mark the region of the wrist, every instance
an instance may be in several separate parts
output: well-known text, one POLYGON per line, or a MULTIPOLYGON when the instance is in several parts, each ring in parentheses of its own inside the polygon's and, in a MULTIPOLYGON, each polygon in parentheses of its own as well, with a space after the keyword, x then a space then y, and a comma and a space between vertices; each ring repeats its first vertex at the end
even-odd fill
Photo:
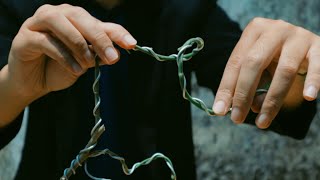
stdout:
POLYGON ((28 105, 35 100, 43 96, 49 92, 46 92, 42 89, 36 88, 32 85, 30 84, 26 75, 25 74, 22 78, 23 75, 19 74, 18 76, 17 73, 12 71, 12 67, 11 70, 8 64, 1 70, 3 73, 4 81, 7 87, 7 93, 12 97, 18 98, 21 99, 21 102, 27 105, 28 105))
POLYGON ((10 78, 8 71, 8 66, 6 65, 5 67, 0 70, 0 100, 1 98, 0 105, 0 128, 4 127, 13 122, 24 109, 27 106, 33 101, 41 96, 38 94, 27 94, 22 92, 24 91, 17 88, 20 87, 16 85, 10 78))

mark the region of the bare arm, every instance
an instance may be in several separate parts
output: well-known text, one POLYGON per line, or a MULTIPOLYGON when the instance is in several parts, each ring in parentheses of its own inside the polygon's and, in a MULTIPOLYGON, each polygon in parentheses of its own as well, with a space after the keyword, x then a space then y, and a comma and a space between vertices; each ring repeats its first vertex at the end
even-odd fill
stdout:
POLYGON ((8 68, 6 65, 0 72, 0 97, 1 101, 0 102, 0 128, 2 128, 6 126, 12 122, 23 110, 28 104, 32 102, 34 98, 32 97, 27 97, 20 94, 18 92, 9 82, 8 72, 8 68))

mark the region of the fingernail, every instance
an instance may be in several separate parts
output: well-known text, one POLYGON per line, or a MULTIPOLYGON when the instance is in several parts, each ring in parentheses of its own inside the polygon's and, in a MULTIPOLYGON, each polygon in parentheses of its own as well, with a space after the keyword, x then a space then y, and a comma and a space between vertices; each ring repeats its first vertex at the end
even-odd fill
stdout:
POLYGON ((107 47, 109 48, 106 48, 105 52, 106 58, 110 61, 114 61, 118 59, 118 54, 115 50, 115 49, 111 47, 107 47))
POLYGON ((124 37, 124 41, 129 45, 136 45, 137 41, 130 35, 125 35, 124 37))
POLYGON ((241 110, 237 107, 233 107, 232 110, 231 116, 231 120, 236 123, 241 123, 242 121, 242 114, 241 110))
POLYGON ((263 128, 267 128, 269 124, 269 120, 267 115, 264 113, 259 115, 258 116, 256 122, 259 127, 263 128))
POLYGON ((85 54, 85 58, 87 61, 91 61, 93 58, 92 54, 90 50, 87 50, 85 54))
POLYGON ((224 114, 225 110, 225 105, 224 101, 218 101, 214 104, 213 109, 213 111, 216 113, 221 115, 224 114))
POLYGON ((73 62, 72 67, 76 74, 77 73, 81 73, 82 71, 82 69, 80 65, 76 63, 74 63, 73 62))
POLYGON ((317 97, 317 90, 315 86, 312 85, 308 86, 308 87, 305 93, 305 96, 307 96, 314 99, 315 98, 317 97))

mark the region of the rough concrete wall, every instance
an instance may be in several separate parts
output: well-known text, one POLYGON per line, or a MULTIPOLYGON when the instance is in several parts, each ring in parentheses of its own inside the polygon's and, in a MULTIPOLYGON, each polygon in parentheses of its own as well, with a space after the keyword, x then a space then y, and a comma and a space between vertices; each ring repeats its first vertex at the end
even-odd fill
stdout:
POLYGON ((263 17, 275 19, 282 19, 296 25, 302 26, 314 32, 320 32, 320 10, 319 12, 320 5, 320 1, 316 0, 260 0, 219 0, 218 2, 225 10, 232 19, 240 23, 240 25, 244 28, 249 21, 253 18, 258 16, 263 17))
MULTIPOLYGON (((236 179, 260 179, 264 180, 271 179, 286 179, 290 180, 301 179, 320 179, 320 135, 319 131, 320 125, 320 121, 317 115, 306 138, 302 141, 298 141, 269 132, 262 131, 253 126, 245 125, 235 125, 231 122, 230 117, 209 117, 197 109, 193 108, 193 117, 194 137, 197 161, 197 171, 199 180, 210 180, 219 179, 223 180, 236 179)), ((314 32, 320 32, 320 1, 314 0, 288 0, 284 1, 274 0, 220 0, 219 3, 227 12, 232 19, 239 22, 242 28, 254 17, 258 16, 276 19, 283 19, 297 25, 303 26, 314 32)), ((211 93, 207 89, 199 88, 194 84, 194 95, 206 101, 206 104, 211 106, 213 97, 211 93)))

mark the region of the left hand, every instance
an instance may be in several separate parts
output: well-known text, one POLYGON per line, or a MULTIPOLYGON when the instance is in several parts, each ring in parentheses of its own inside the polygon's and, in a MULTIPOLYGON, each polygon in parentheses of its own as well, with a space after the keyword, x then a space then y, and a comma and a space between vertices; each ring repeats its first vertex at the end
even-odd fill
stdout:
POLYGON ((291 107, 297 106, 305 99, 310 101, 316 99, 320 85, 320 37, 313 33, 307 30, 280 20, 275 20, 260 18, 254 18, 245 29, 239 41, 233 51, 229 59, 222 78, 215 100, 213 111, 219 115, 225 115, 232 103, 232 110, 231 119, 236 123, 242 123, 249 112, 250 108, 259 113, 256 120, 256 125, 260 128, 267 128, 283 106, 284 105, 291 107), (255 92, 261 82, 266 80, 265 72, 268 72, 272 81, 267 94, 255 98, 255 92), (303 73, 308 71, 306 78, 298 74, 303 73))

